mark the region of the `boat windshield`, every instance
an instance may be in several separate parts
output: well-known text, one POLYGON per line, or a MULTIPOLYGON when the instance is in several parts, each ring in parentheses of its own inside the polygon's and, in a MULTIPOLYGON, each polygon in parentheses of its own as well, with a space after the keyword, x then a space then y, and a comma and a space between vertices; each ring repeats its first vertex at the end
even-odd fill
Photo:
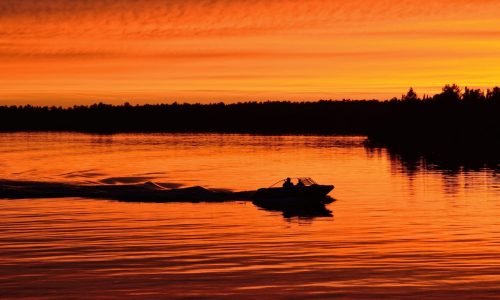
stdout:
MULTIPOLYGON (((293 185, 296 186, 300 182, 298 181, 302 182, 303 186, 309 186, 318 184, 311 178, 309 177, 301 177, 299 178, 290 178, 293 185)), ((280 187, 285 183, 286 179, 283 179, 270 186, 271 187, 280 187)))
POLYGON ((302 178, 298 178, 298 180, 299 180, 306 186, 314 185, 317 184, 315 181, 308 177, 304 177, 302 178))

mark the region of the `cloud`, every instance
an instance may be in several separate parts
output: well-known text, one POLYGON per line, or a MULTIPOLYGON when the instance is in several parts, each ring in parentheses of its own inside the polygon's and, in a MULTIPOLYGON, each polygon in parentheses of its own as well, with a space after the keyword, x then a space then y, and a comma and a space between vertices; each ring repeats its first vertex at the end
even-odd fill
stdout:
POLYGON ((436 74, 459 74, 451 79, 466 81, 478 73, 485 74, 485 81, 498 81, 500 68, 496 53, 500 50, 500 17, 500 0, 303 0, 89 0, 0 0, 0 61, 5 70, 0 76, 0 85, 35 95, 39 92, 64 93, 64 87, 74 87, 83 93, 103 89, 103 94, 122 94, 119 90, 133 85, 150 87, 152 94, 174 87, 187 91, 182 95, 189 98, 189 90, 224 90, 228 80, 238 79, 236 90, 275 95, 286 92, 282 85, 291 85, 297 95, 305 93, 299 86, 308 85, 313 90, 352 90, 360 80, 370 81, 372 94, 381 86, 434 85, 436 74), (410 70, 420 70, 421 76, 416 83, 410 70), (176 84, 166 84, 174 79, 176 84))
POLYGON ((304 1, 282 0, 231 1, 227 0, 202 1, 118 0, 113 1, 65 0, 39 1, 35 0, 3 0, 0 4, 0 23, 4 35, 15 34, 24 37, 52 37, 56 36, 101 38, 110 36, 116 38, 139 38, 144 36, 150 38, 166 38, 211 35, 237 35, 280 33, 287 30, 304 30, 318 28, 327 29, 331 31, 348 30, 354 27, 370 29, 366 24, 392 24, 404 21, 420 22, 435 19, 494 17, 496 12, 500 7, 499 1, 481 0, 472 1, 458 0, 411 1, 407 0, 308 0, 304 1))
POLYGON ((305 58, 318 60, 340 58, 344 59, 349 58, 372 58, 391 57, 397 54, 397 52, 391 51, 362 51, 358 50, 348 51, 333 51, 297 49, 284 51, 282 50, 246 50, 242 49, 230 50, 221 49, 217 50, 186 50, 168 51, 159 49, 141 50, 137 49, 133 50, 128 49, 104 51, 93 49, 58 49, 52 50, 41 47, 37 47, 36 44, 30 44, 30 47, 13 47, 9 44, 3 47, 0 43, 0 59, 17 59, 24 60, 28 59, 41 60, 92 60, 101 59, 105 60, 120 59, 138 59, 166 60, 179 61, 186 60, 190 61, 223 60, 233 59, 240 60, 265 60, 269 59, 276 60, 304 59, 305 58))

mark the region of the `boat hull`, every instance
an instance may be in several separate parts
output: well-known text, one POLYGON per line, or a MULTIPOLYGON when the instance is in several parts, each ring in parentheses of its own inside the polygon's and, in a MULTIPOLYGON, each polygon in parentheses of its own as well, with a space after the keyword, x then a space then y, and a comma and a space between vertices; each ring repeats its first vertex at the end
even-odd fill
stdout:
POLYGON ((254 194, 253 199, 254 202, 262 204, 274 204, 278 205, 293 204, 299 205, 308 204, 327 204, 331 198, 326 197, 329 192, 334 189, 334 185, 313 185, 313 186, 282 188, 266 188, 260 189, 254 194))

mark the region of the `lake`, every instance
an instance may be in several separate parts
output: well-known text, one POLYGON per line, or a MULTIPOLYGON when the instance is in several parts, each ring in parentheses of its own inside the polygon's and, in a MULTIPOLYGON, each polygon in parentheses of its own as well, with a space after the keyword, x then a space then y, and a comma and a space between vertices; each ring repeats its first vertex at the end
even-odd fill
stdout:
POLYGON ((498 299, 500 292, 500 177, 497 169, 434 168, 425 164, 408 166, 404 161, 382 148, 370 149, 363 144, 365 137, 225 135, 219 134, 133 134, 95 135, 72 133, 1 133, 0 138, 0 179, 92 184, 116 184, 154 182, 240 191, 266 187, 285 177, 309 176, 320 183, 336 185, 330 196, 336 199, 322 213, 296 214, 266 210, 244 201, 216 203, 130 203, 108 200, 73 198, 0 200, 0 298, 68 299, 74 298, 253 299, 372 299, 376 298, 413 299, 498 299))

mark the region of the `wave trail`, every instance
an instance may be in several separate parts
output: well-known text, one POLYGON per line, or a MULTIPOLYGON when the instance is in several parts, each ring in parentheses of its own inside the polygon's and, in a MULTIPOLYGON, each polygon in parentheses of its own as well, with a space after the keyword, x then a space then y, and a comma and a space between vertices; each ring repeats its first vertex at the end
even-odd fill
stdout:
POLYGON ((0 179, 0 198, 14 199, 31 198, 56 198, 73 197, 105 199, 134 202, 213 202, 236 201, 248 201, 255 191, 232 192, 234 191, 208 189, 198 186, 182 188, 166 188, 158 184, 149 181, 144 183, 116 185, 108 184, 91 184, 87 185, 66 183, 10 180, 0 179))

